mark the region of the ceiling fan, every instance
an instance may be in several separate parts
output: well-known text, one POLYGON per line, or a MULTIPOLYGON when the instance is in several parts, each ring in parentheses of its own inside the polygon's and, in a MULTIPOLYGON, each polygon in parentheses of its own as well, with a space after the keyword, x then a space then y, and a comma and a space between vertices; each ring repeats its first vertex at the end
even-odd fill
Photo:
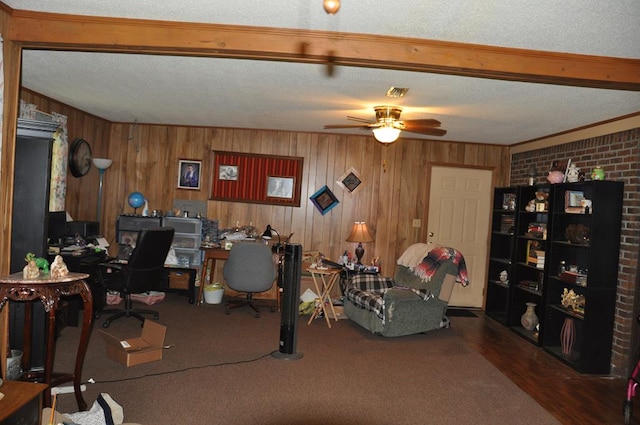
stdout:
POLYGON ((348 120, 359 122, 361 124, 329 125, 324 125, 325 129, 355 128, 372 129, 374 136, 379 142, 387 144, 392 143, 398 138, 402 130, 410 132, 434 136, 444 136, 447 131, 438 127, 442 124, 437 120, 433 119, 428 119, 400 120, 400 116, 402 108, 395 106, 384 105, 374 107, 376 115, 376 121, 372 121, 357 117, 347 116, 348 120))

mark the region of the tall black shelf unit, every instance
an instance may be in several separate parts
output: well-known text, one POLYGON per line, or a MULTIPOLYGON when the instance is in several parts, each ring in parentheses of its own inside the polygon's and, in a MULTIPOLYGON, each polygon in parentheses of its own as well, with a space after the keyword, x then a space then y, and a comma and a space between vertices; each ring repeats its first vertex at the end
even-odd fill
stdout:
POLYGON ((598 374, 610 374, 610 367, 614 322, 622 215, 623 183, 615 181, 589 181, 589 182, 558 184, 553 187, 551 203, 552 225, 550 232, 550 249, 548 255, 548 271, 545 296, 545 330, 543 340, 544 349, 581 373, 598 374), (560 303, 565 288, 585 297, 584 311, 567 308, 560 303), (571 352, 563 351, 561 332, 566 320, 573 322, 575 340, 571 352), (581 213, 567 211, 571 205, 569 198, 587 198, 592 204, 588 211, 581 213), (572 226, 582 226, 583 230, 588 228, 588 236, 578 241, 567 231, 572 226), (574 281, 575 275, 560 272, 561 264, 563 269, 569 267, 578 271, 578 278, 574 281))
POLYGON ((494 188, 490 253, 489 257, 487 291, 485 311, 488 316, 504 325, 507 324, 510 299, 510 280, 513 276, 513 257, 515 242, 514 234, 516 226, 516 210, 518 203, 518 189, 514 187, 494 188), (507 274, 501 280, 501 274, 507 274))
POLYGON ((596 374, 609 374, 614 325, 624 183, 615 181, 588 181, 583 182, 503 188, 495 188, 492 230, 486 302, 486 314, 508 327, 528 341, 537 345, 581 373, 596 374), (521 323, 521 317, 527 309, 527 303, 535 303, 539 324, 535 330, 526 330, 521 323), (562 300, 565 289, 585 298, 584 308, 574 308, 563 305, 562 300), (531 205, 537 192, 547 193, 547 202, 531 205), (503 199, 515 195, 515 211, 503 206, 503 199), (500 281, 499 274, 503 269, 509 274, 508 283, 500 281), (504 217, 513 221, 513 231, 508 231, 504 217), (581 199, 591 201, 587 209, 581 199), (564 328, 571 328, 570 336, 564 328))
POLYGON ((540 185, 536 186, 524 186, 519 188, 519 202, 516 219, 517 225, 515 232, 516 238, 514 257, 514 276, 509 313, 508 326, 518 334, 536 345, 541 345, 541 336, 544 330, 544 306, 545 276, 547 267, 546 254, 548 250, 548 227, 550 223, 549 211, 550 185, 540 185), (540 324, 533 330, 526 330, 521 323, 521 318, 527 307, 527 303, 536 303, 535 310, 540 324), (543 198, 536 194, 544 194, 544 202, 531 202, 543 198))
MULTIPOLYGON (((53 136, 59 125, 55 123, 23 119, 18 119, 16 138, 13 197, 10 266, 10 273, 20 272, 26 264, 24 258, 27 253, 32 252, 38 257, 47 257, 47 239, 49 226, 48 219, 50 180, 53 136)), ((46 331, 46 314, 41 303, 34 301, 32 315, 32 350, 30 363, 34 369, 44 366, 46 331)), ((23 332, 26 311, 24 302, 10 302, 9 325, 9 335, 11 349, 22 349, 24 343, 23 332)))

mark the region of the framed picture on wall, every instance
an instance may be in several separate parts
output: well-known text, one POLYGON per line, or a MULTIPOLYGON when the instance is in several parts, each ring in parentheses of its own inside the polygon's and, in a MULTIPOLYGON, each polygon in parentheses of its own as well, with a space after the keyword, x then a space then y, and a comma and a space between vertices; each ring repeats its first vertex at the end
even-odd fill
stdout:
POLYGON ((311 196, 310 199, 315 206, 322 215, 324 215, 333 208, 338 205, 339 201, 329 188, 325 185, 311 196))
POLYGON ((294 187, 295 179, 292 177, 280 177, 268 176, 267 183, 267 197, 281 198, 288 199, 292 199, 294 194, 294 187))
POLYGON ((178 166, 178 189, 190 189, 199 190, 201 186, 201 181, 200 177, 202 161, 181 159, 178 166))
POLYGON ((232 181, 238 181, 238 165, 226 165, 220 164, 218 170, 218 176, 219 180, 232 181))
POLYGON ((301 186, 304 158, 275 155, 257 154, 242 152, 220 151, 213 151, 212 162, 213 175, 210 199, 237 202, 244 202, 299 207, 301 198, 301 186))
POLYGON ((358 191, 362 187, 363 183, 362 179, 360 178, 359 174, 355 168, 350 167, 336 182, 347 194, 352 195, 358 191))

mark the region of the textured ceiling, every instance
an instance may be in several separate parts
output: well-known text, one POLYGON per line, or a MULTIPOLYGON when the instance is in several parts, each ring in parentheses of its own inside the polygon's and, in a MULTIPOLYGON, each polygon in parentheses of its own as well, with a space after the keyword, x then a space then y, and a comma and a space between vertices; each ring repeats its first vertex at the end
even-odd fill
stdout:
MULTIPOLYGON (((347 114, 372 119, 374 105, 391 103, 384 95, 390 86, 409 87, 408 95, 394 103, 404 107, 403 119, 437 118, 448 132, 441 140, 510 144, 541 137, 640 111, 640 92, 634 92, 523 83, 412 72, 341 67, 330 78, 321 65, 246 60, 122 54, 31 50, 24 53, 22 83, 25 87, 111 121, 269 129, 322 132, 324 124, 346 124, 347 114)), ((482 2, 457 0, 435 1, 396 0, 387 3, 371 0, 343 0, 341 10, 333 17, 323 11, 321 1, 252 1, 216 2, 201 0, 160 1, 86 0, 77 3, 66 0, 5 0, 6 4, 15 9, 84 15, 244 25, 390 35, 550 51, 640 59, 640 1, 620 0, 605 5, 589 0, 543 0, 536 2, 487 0, 482 2)), ((362 134, 359 130, 347 130, 343 133, 362 134)), ((405 137, 420 137, 406 132, 405 137)))

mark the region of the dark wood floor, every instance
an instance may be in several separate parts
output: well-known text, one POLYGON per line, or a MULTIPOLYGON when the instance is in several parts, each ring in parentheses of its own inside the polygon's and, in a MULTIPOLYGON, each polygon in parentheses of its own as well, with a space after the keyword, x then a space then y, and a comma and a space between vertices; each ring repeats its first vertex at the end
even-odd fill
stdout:
MULTIPOLYGON (((492 319, 484 317, 483 312, 477 312, 478 318, 452 317, 452 328, 502 372, 561 422, 568 425, 581 424, 624 424, 623 405, 626 398, 627 379, 598 376, 581 375, 540 348, 530 343, 492 319)), ((631 424, 640 424, 640 394, 634 400, 634 415, 631 424)))

